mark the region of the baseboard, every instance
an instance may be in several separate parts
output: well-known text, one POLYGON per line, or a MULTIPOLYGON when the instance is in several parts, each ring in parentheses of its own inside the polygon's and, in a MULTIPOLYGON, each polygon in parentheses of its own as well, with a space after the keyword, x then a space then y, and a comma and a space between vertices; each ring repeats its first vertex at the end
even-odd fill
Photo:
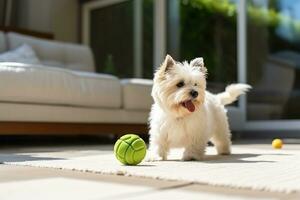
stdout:
POLYGON ((119 124, 113 123, 115 124, 105 123, 58 123, 48 122, 50 123, 44 122, 0 122, 0 135, 104 135, 109 134, 122 135, 130 133, 141 134, 147 134, 148 128, 146 124, 119 124))

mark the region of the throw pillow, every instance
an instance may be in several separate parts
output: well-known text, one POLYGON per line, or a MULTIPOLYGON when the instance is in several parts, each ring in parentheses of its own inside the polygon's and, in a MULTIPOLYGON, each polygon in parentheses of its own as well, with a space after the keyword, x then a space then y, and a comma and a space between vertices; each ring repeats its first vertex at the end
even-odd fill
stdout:
POLYGON ((27 44, 23 44, 23 45, 13 50, 5 52, 1 54, 0 55, 0 62, 14 62, 30 64, 42 64, 36 55, 36 54, 32 48, 32 47, 27 44))

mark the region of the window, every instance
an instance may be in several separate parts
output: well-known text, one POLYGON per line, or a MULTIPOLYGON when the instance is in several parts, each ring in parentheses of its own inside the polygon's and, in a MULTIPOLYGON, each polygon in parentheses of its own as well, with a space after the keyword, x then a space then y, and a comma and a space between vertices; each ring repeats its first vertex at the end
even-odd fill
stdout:
POLYGON ((253 91, 249 93, 247 107, 247 116, 249 120, 267 120, 290 119, 299 119, 300 117, 300 34, 300 2, 291 0, 259 0, 247 1, 247 8, 248 24, 247 31, 247 66, 248 82, 254 87, 253 91))
POLYGON ((106 73, 117 75, 120 77, 133 77, 133 1, 127 1, 122 3, 114 4, 109 6, 93 9, 90 14, 91 19, 90 22, 90 45, 94 54, 95 61, 97 69, 97 72, 106 73))
POLYGON ((130 78, 135 77, 152 78, 153 74, 153 0, 117 0, 115 1, 105 0, 95 1, 86 4, 87 11, 82 13, 87 15, 84 21, 88 24, 83 31, 85 35, 85 43, 89 44, 94 54, 97 72, 102 73, 114 74, 120 78, 130 78))

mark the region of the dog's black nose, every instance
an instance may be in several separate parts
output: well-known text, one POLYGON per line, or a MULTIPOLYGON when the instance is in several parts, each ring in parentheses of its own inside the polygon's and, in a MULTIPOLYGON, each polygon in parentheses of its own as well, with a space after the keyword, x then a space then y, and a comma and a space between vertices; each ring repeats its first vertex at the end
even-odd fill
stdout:
POLYGON ((196 98, 198 96, 198 92, 194 90, 193 89, 190 93, 190 95, 194 98, 196 98))

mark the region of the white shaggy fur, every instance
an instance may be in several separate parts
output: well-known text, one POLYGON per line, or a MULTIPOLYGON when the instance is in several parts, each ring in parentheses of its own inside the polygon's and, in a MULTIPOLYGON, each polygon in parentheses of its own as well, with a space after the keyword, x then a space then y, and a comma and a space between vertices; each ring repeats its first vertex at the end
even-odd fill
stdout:
POLYGON ((234 84, 227 87, 225 92, 215 95, 206 91, 206 69, 204 65, 203 58, 196 58, 189 63, 185 62, 181 63, 174 61, 171 56, 167 55, 163 63, 155 74, 154 79, 154 83, 152 91, 152 96, 155 102, 152 107, 149 120, 150 126, 150 145, 149 149, 150 154, 148 159, 153 160, 166 160, 170 148, 177 148, 182 147, 185 149, 182 160, 202 160, 208 140, 212 141, 216 147, 218 154, 231 154, 231 149, 230 130, 224 105, 231 103, 236 100, 238 96, 246 92, 251 86, 244 84, 234 84), (196 91, 199 96, 192 96, 190 91, 196 91))

